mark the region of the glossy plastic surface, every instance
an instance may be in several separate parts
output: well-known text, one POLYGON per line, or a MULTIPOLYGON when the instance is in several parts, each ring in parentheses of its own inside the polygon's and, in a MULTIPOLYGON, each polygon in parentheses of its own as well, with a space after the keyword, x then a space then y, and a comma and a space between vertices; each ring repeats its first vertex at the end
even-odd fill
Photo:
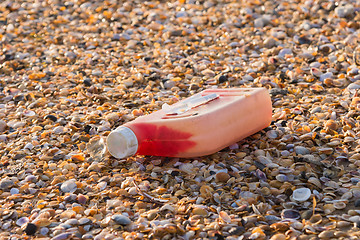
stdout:
POLYGON ((138 148, 136 154, 145 155, 180 157, 194 157, 206 155, 214 153, 246 137, 251 135, 268 126, 271 122, 272 110, 271 100, 266 88, 232 88, 230 89, 209 89, 154 113, 140 117, 133 121, 122 125, 129 128, 136 134, 138 142, 138 148))

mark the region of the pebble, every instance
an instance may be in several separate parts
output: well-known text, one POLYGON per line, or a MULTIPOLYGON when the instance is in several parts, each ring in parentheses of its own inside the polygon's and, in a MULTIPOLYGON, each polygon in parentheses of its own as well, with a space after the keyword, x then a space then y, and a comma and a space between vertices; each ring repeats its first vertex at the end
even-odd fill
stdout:
POLYGON ((10 194, 14 195, 12 194, 18 194, 20 192, 19 189, 15 188, 11 188, 10 190, 10 194))
POLYGON ((53 240, 64 240, 70 238, 72 235, 72 233, 61 233, 57 235, 50 239, 53 240))
POLYGON ((72 179, 71 180, 65 181, 65 182, 61 184, 61 191, 66 192, 72 193, 76 191, 77 187, 76 180, 72 179))
POLYGON ((216 180, 220 182, 224 182, 224 183, 228 181, 230 179, 230 175, 228 173, 224 172, 220 172, 216 174, 216 180))
POLYGON ((335 13, 338 17, 342 18, 350 16, 354 13, 354 9, 353 5, 349 4, 348 4, 344 6, 340 6, 336 8, 335 9, 335 13))
POLYGON ((2 179, 0 182, 0 189, 2 190, 6 190, 10 188, 15 185, 15 182, 11 179, 2 179))
POLYGON ((19 218, 16 222, 16 225, 20 226, 20 227, 25 224, 29 222, 29 218, 27 217, 23 217, 19 218))
POLYGON ((264 47, 269 48, 269 49, 275 47, 277 43, 275 39, 272 37, 268 37, 270 38, 265 39, 264 43, 264 47))
POLYGON ((63 134, 65 130, 63 126, 58 126, 54 128, 53 131, 54 134, 63 134))
POLYGON ((127 217, 123 215, 117 214, 115 216, 114 214, 111 218, 112 220, 118 224, 123 225, 123 226, 131 224, 131 220, 127 217))
POLYGON ((24 233, 25 231, 26 235, 34 235, 36 232, 38 228, 35 224, 31 223, 27 223, 25 228, 24 229, 24 233))
POLYGON ((283 58, 285 58, 286 55, 290 55, 292 54, 292 50, 288 48, 283 48, 285 49, 281 49, 278 55, 278 57, 283 58))
POLYGON ((296 146, 295 145, 294 150, 297 154, 305 155, 310 153, 309 149, 306 148, 302 146, 296 146))
POLYGON ((44 236, 46 236, 49 232, 50 231, 49 228, 45 227, 41 227, 43 228, 40 228, 39 233, 44 236))

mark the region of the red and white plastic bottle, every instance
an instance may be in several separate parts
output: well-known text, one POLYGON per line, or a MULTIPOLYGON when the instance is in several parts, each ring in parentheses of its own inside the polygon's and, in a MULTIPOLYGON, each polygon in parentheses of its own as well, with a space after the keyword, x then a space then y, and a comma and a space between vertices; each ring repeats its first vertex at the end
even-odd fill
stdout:
POLYGON ((142 116, 117 128, 111 132, 107 138, 107 147, 110 154, 117 158, 124 158, 136 155, 146 155, 176 157, 180 157, 184 158, 208 155, 216 152, 253 134, 266 127, 271 123, 272 113, 272 108, 271 99, 266 88, 231 88, 229 89, 211 89, 205 90, 191 97, 178 102, 170 106, 163 106, 163 109, 155 112, 148 115, 142 116))

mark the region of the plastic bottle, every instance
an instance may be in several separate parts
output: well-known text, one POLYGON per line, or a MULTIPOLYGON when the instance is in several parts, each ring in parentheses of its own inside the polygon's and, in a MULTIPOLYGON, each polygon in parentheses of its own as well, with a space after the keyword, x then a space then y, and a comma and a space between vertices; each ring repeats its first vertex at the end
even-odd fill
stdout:
POLYGON ((160 110, 148 115, 142 116, 117 128, 111 132, 107 138, 107 146, 110 153, 117 158, 125 158, 136 154, 143 155, 178 157, 194 157, 212 154, 259 131, 270 124, 272 116, 272 108, 271 99, 266 88, 230 88, 228 89, 211 89, 205 90, 191 97, 176 103, 170 106, 166 105, 160 110))

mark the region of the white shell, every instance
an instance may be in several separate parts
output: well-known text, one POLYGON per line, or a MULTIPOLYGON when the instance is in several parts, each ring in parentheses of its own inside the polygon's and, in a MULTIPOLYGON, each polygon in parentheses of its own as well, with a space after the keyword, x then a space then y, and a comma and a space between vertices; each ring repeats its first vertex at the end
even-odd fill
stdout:
POLYGON ((296 201, 303 202, 309 199, 311 195, 311 190, 307 188, 300 188, 293 191, 293 193, 292 198, 296 201))

